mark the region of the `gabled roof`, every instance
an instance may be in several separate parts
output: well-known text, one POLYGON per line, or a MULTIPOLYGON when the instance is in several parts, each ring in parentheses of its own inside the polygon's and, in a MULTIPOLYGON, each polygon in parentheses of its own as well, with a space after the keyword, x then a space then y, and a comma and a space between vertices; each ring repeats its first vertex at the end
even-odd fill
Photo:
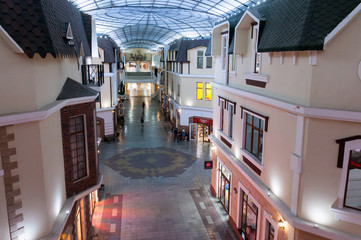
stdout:
POLYGON ((187 62, 187 52, 190 48, 191 49, 202 46, 207 47, 209 42, 210 42, 210 39, 202 39, 198 40, 184 40, 182 41, 178 50, 178 53, 176 57, 176 62, 187 62))
POLYGON ((82 43, 85 55, 90 57, 90 50, 83 23, 82 18, 80 13, 71 3, 66 0, 13 0, 9 1, 1 1, 0 6, 0 24, 4 29, 25 52, 30 59, 37 53, 44 58, 48 52, 54 57, 60 56, 74 56, 79 55, 81 42, 82 43), (74 49, 68 43, 65 39, 68 23, 70 23, 73 35, 74 49))
POLYGON ((109 38, 101 38, 99 37, 97 38, 98 42, 98 47, 102 48, 104 51, 104 62, 109 63, 115 63, 115 54, 114 49, 118 48, 117 47, 113 41, 109 38))
POLYGON ((360 4, 360 0, 334 0, 336 1, 322 0, 269 0, 269 1, 249 10, 253 14, 260 19, 265 25, 261 26, 258 47, 258 52, 291 51, 314 50, 323 50, 324 42, 325 37, 356 7, 360 4))
POLYGON ((87 97, 95 96, 99 93, 98 92, 85 86, 78 82, 68 77, 62 88, 56 100, 63 100, 76 98, 87 97))

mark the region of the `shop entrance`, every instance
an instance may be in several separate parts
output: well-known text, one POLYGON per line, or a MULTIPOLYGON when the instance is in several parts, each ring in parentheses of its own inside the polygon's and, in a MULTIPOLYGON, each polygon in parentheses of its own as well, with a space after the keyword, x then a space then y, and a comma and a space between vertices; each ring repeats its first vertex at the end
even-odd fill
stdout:
POLYGON ((208 142, 210 141, 208 136, 211 134, 212 134, 212 127, 213 121, 209 119, 205 119, 193 117, 191 119, 190 117, 190 122, 192 122, 194 123, 190 123, 189 129, 190 133, 190 140, 194 140, 208 142))
POLYGON ((219 196, 218 197, 227 213, 229 213, 229 209, 230 193, 230 174, 220 163, 219 165, 219 170, 218 168, 219 174, 219 179, 218 183, 219 187, 218 192, 219 196))

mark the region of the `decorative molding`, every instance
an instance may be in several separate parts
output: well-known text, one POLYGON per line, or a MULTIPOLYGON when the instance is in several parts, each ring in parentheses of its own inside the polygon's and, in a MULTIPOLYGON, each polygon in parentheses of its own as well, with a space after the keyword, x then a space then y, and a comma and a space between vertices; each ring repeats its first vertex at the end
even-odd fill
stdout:
POLYGON ((242 76, 246 79, 268 83, 269 79, 269 75, 253 73, 243 73, 242 76))
POLYGON ((262 172, 257 166, 252 163, 252 161, 250 161, 247 157, 243 156, 242 155, 244 163, 246 163, 256 174, 260 176, 262 172))
POLYGON ((296 65, 297 64, 298 52, 293 52, 293 65, 296 65))
POLYGON ((19 46, 13 38, 3 29, 1 25, 0 26, 0 35, 4 37, 5 40, 9 45, 13 52, 14 51, 16 53, 24 53, 23 49, 19 46))
POLYGON ((317 51, 308 51, 309 57, 309 65, 315 66, 316 64, 317 66, 317 51))
POLYGON ((47 118, 51 115, 58 111, 62 108, 66 106, 74 105, 89 102, 91 102, 95 100, 97 96, 94 96, 90 97, 84 97, 65 100, 56 101, 45 106, 37 110, 29 112, 10 114, 0 115, 0 127, 3 126, 18 124, 30 122, 43 120, 47 118))
POLYGON ((284 63, 284 52, 280 52, 280 65, 283 65, 284 63))
POLYGON ((170 72, 170 74, 176 75, 176 76, 184 78, 210 78, 214 79, 216 77, 213 75, 197 75, 185 74, 181 74, 173 72, 170 72))
POLYGON ((335 37, 338 33, 339 32, 360 12, 361 12, 361 2, 354 10, 333 29, 325 38, 324 43, 324 45, 328 44, 329 41, 335 37))
POLYGON ((266 87, 266 82, 253 80, 249 79, 246 79, 246 84, 249 85, 257 87, 264 88, 266 87))
POLYGON ((272 60, 273 54, 274 53, 270 52, 268 54, 268 64, 271 65, 272 64, 272 60))
POLYGON ((349 111, 333 109, 315 108, 307 107, 290 103, 280 100, 250 92, 244 90, 238 89, 214 82, 211 82, 212 87, 225 91, 234 95, 249 99, 266 105, 275 107, 282 110, 295 114, 307 117, 333 120, 355 122, 361 122, 361 112, 349 111))

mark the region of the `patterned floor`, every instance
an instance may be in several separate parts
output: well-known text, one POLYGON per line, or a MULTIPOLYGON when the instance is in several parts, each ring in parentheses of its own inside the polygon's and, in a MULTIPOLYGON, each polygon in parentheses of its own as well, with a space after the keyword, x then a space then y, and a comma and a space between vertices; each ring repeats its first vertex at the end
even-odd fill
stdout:
POLYGON ((97 236, 92 239, 120 239, 125 240, 152 239, 157 240, 164 239, 168 240, 237 239, 228 222, 227 215, 218 199, 211 196, 210 190, 211 172, 204 169, 204 160, 211 160, 210 143, 190 141, 173 142, 170 123, 161 112, 159 104, 156 100, 150 101, 150 99, 137 97, 126 101, 126 115, 123 126, 119 129, 119 141, 108 143, 102 143, 100 151, 100 169, 104 177, 103 182, 105 189, 101 194, 101 200, 96 207, 93 219, 93 223, 97 236), (146 105, 145 110, 144 127, 141 126, 140 119, 143 111, 141 106, 143 101, 146 105))

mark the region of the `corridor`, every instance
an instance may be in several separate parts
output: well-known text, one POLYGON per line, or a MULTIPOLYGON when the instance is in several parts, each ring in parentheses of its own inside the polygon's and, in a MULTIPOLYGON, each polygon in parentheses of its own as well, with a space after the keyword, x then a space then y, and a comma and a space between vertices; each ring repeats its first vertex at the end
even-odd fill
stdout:
POLYGON ((227 220, 227 215, 218 200, 210 195, 211 171, 203 169, 203 161, 211 159, 209 143, 189 141, 174 142, 170 131, 171 125, 160 110, 160 105, 156 99, 152 100, 148 97, 133 97, 125 102, 126 113, 123 126, 119 130, 119 137, 117 142, 102 143, 100 149, 100 171, 104 176, 103 183, 106 187, 100 194, 100 198, 93 217, 93 223, 97 236, 92 239, 168 239, 195 239, 236 239, 234 234, 227 220), (140 120, 142 115, 142 105, 145 101, 143 128, 140 120))

